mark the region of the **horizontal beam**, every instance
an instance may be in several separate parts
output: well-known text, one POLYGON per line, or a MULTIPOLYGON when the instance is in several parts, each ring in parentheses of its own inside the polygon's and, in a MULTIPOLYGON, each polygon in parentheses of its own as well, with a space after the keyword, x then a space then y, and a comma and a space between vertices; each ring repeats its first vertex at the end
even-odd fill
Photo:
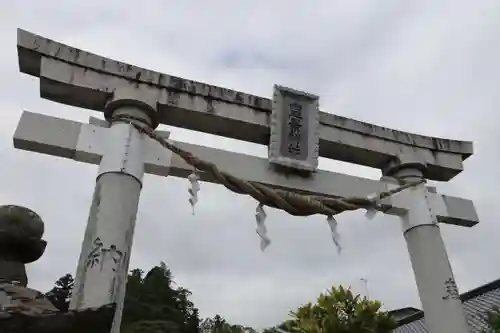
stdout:
MULTIPOLYGON (((39 77, 42 97, 58 102, 103 112, 106 103, 118 87, 136 87, 135 95, 149 100, 156 105, 160 122, 165 124, 265 145, 269 144, 271 100, 232 90, 155 72, 86 52, 19 29, 18 34, 18 57, 21 72, 39 77)), ((433 180, 448 181, 463 170, 462 161, 473 153, 472 142, 443 139, 394 130, 320 111, 320 156, 381 169, 391 160, 399 160, 403 163, 421 162, 427 165, 425 177, 433 180)))
MULTIPOLYGON (((262 183, 274 188, 287 189, 297 192, 334 197, 365 197, 370 194, 388 190, 388 184, 384 182, 327 171, 320 170, 307 179, 293 174, 288 175, 271 171, 267 159, 186 143, 171 141, 176 145, 202 159, 214 163, 222 170, 232 174, 238 178, 262 183)), ((24 111, 14 135, 14 146, 19 149, 68 158, 84 162, 98 164, 104 150, 101 146, 105 145, 107 128, 24 111)), ((443 195, 435 193, 430 193, 433 202, 440 222, 470 227, 478 223, 478 218, 472 201, 443 195)), ((192 167, 175 154, 170 154, 156 142, 152 140, 147 140, 148 144, 145 160, 145 169, 147 173, 165 176, 187 177, 192 171, 192 167)), ((393 204, 394 208, 386 213, 396 215, 402 215, 407 208, 398 200, 391 202, 390 198, 382 203, 393 204)), ((215 179, 209 174, 202 172, 200 176, 202 181, 216 183, 215 179)))

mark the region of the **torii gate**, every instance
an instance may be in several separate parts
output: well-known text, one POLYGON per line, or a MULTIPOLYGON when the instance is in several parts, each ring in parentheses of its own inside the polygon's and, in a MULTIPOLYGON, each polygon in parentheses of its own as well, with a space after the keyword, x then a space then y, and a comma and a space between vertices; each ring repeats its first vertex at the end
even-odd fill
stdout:
MULTIPOLYGON (((17 46, 20 71, 39 78, 41 97, 57 102, 102 112, 110 123, 94 119, 85 124, 29 112, 23 113, 14 136, 14 146, 20 149, 69 158, 88 163, 99 164, 96 186, 77 270, 71 307, 76 309, 118 303, 112 333, 119 332, 133 234, 144 172, 164 176, 187 177, 193 173, 193 167, 180 157, 163 148, 159 143, 144 136, 141 128, 155 129, 160 123, 270 146, 269 160, 192 144, 167 140, 172 144, 206 161, 214 163, 219 169, 240 179, 276 189, 332 198, 371 196, 395 188, 387 176, 412 181, 422 178, 447 182, 463 170, 463 161, 472 154, 472 143, 422 136, 381 127, 318 111, 317 96, 277 86, 272 100, 151 71, 89 53, 19 29, 17 46), (381 169, 384 176, 381 182, 317 169, 317 155, 381 169), (125 117, 130 122, 116 121, 117 117, 125 117)), ((439 194, 431 187, 417 185, 379 201, 379 210, 401 217, 403 230, 416 280, 427 326, 432 333, 465 333, 469 331, 456 285, 437 222, 471 227, 479 222, 473 201, 439 194)), ((218 183, 221 179, 208 172, 199 172, 202 181, 218 183)), ((166 139, 170 133, 155 133, 166 139)))

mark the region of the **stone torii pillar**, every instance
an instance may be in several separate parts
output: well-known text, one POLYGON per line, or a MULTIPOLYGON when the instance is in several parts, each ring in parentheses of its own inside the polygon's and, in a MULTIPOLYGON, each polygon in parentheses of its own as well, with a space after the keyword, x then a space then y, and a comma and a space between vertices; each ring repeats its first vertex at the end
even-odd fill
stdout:
MULTIPOLYGON (((40 78, 40 93, 42 97, 57 102, 103 112, 108 120, 118 113, 143 118, 140 124, 154 128, 161 123, 266 145, 270 147, 269 160, 181 142, 172 143, 240 179, 256 182, 275 188, 328 197, 364 197, 393 188, 389 177, 448 181, 463 170, 463 161, 472 154, 472 143, 421 136, 380 127, 318 111, 316 96, 277 87, 272 100, 147 70, 92 54, 19 29, 18 34, 19 67, 22 72, 40 78), (330 158, 381 169, 385 178, 380 181, 345 175, 316 169, 315 160, 319 156, 330 158), (283 139, 291 125, 277 115, 290 106, 288 117, 300 118, 311 133, 302 138, 293 127, 294 139, 283 139), (281 173, 270 167, 270 163, 290 162, 292 167, 312 171, 308 176, 281 173), (301 160, 289 154, 300 146, 309 148, 301 160)), ((79 264, 73 307, 83 307, 113 300, 118 304, 113 331, 118 332, 141 181, 143 172, 164 176, 187 177, 194 169, 178 156, 165 151, 157 142, 144 137, 129 123, 113 123, 110 127, 97 121, 85 124, 24 111, 14 137, 14 146, 18 148, 100 165, 96 188, 79 264)), ((401 217, 427 325, 431 333, 467 333, 468 329, 455 282, 437 223, 444 223, 470 227, 479 222, 473 203, 469 200, 439 194, 433 189, 422 184, 380 201, 390 208, 383 212, 401 217)), ((200 172, 201 181, 218 183, 217 178, 207 172, 200 172)))
MULTIPOLYGON (((402 227, 416 281, 421 303, 424 310, 425 322, 430 332, 464 332, 470 332, 459 293, 441 234, 435 210, 429 195, 429 190, 424 186, 408 189, 406 193, 402 193, 394 199, 406 201, 410 207, 407 213, 401 216, 402 227)), ((423 179, 422 165, 403 164, 385 170, 386 174, 403 180, 412 181, 423 179)))
POLYGON ((144 171, 144 155, 146 151, 143 146, 143 135, 131 124, 111 121, 113 116, 126 115, 142 120, 133 121, 143 126, 156 127, 158 123, 154 106, 138 99, 125 90, 115 93, 114 97, 106 106, 105 116, 112 122, 106 137, 106 143, 96 179, 96 184, 91 205, 80 257, 76 273, 74 290, 70 308, 77 309, 100 306, 101 304, 116 303, 117 307, 113 325, 113 332, 119 332, 124 301, 130 256, 144 171))

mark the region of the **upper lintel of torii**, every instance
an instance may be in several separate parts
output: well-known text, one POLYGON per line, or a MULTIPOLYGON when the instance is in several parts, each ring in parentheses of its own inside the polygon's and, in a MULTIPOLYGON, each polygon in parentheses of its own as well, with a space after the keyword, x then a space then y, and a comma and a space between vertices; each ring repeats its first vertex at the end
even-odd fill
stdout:
MULTIPOLYGON (((18 28, 18 57, 21 72, 39 77, 41 96, 53 101, 104 112, 106 103, 119 91, 126 90, 139 100, 152 106, 157 110, 156 121, 165 124, 265 145, 269 143, 272 100, 256 96, 148 70, 83 51, 31 33, 18 28)), ((424 173, 426 179, 448 181, 463 170, 463 161, 473 153, 472 143, 424 136, 390 129, 323 112, 319 113, 319 156, 382 169, 392 160, 402 164, 417 163, 427 166, 424 173)))

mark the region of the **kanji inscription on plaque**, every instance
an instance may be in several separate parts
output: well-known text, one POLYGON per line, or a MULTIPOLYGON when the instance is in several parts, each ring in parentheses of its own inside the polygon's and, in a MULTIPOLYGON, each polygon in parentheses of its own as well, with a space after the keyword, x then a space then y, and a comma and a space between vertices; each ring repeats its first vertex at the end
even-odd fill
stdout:
POLYGON ((271 138, 269 148, 269 160, 271 163, 302 170, 313 171, 318 167, 318 148, 319 142, 318 125, 319 97, 310 94, 276 85, 275 84, 273 98, 273 105, 271 119, 271 138))

